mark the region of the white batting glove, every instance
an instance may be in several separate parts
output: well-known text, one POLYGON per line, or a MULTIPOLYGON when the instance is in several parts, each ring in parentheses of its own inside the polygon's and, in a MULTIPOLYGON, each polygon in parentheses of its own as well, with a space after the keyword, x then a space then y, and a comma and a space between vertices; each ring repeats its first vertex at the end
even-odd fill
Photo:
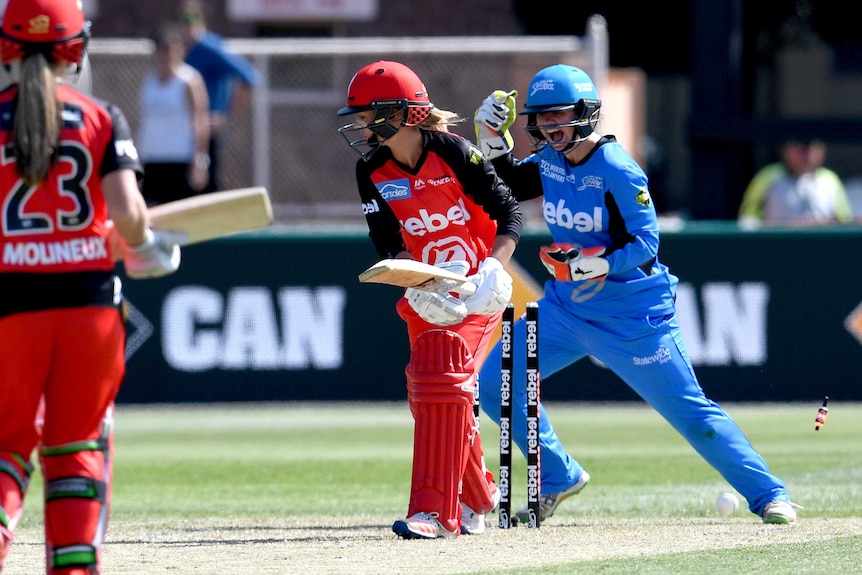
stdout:
POLYGON ((512 297, 513 291, 513 281, 501 262, 495 258, 489 256, 480 265, 476 274, 470 277, 468 281, 476 285, 476 292, 463 300, 470 314, 492 315, 503 310, 512 297))
POLYGON ((578 249, 570 243, 555 243, 549 246, 543 246, 540 250, 540 260, 552 276, 559 281, 578 281, 590 279, 603 280, 609 272, 609 262, 603 256, 605 247, 595 247, 578 249))
POLYGON ((404 294, 411 308, 424 320, 437 326, 448 326, 457 324, 463 321, 468 315, 466 305, 459 299, 447 293, 435 293, 408 287, 404 294))
POLYGON ((514 145, 513 139, 509 130, 517 116, 516 106, 517 90, 508 91, 496 90, 487 97, 476 111, 474 117, 474 122, 476 134, 476 142, 485 157, 490 160, 510 153, 514 145))
MULTIPOLYGON (((461 275, 465 275, 469 271, 470 267, 468 262, 463 260, 454 260, 452 261, 435 263, 435 267, 461 275)), ((440 278, 435 281, 433 289, 427 289, 424 291, 431 291, 439 293, 457 292, 460 287, 464 285, 448 279, 444 279, 440 278)))
POLYGON ((145 279, 161 277, 176 272, 180 264, 181 256, 179 244, 183 236, 163 231, 154 231, 147 229, 145 242, 135 246, 130 246, 123 244, 125 270, 129 277, 135 279, 145 279))

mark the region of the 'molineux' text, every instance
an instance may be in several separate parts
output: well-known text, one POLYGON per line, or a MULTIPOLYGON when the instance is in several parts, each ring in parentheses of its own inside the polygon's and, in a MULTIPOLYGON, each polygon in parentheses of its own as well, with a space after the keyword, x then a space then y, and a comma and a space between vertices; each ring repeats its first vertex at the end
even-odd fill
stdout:
POLYGON ((65 241, 47 242, 16 242, 6 244, 3 253, 3 264, 8 265, 27 267, 46 266, 97 260, 108 257, 105 237, 91 236, 92 237, 70 239, 65 241))

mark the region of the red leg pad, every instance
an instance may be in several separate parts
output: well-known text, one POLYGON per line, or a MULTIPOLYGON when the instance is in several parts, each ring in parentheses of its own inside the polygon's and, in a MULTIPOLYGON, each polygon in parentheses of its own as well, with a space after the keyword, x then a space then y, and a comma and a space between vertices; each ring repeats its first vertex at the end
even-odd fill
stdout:
POLYGON ((0 572, 4 568, 5 560, 9 553, 13 538, 13 534, 14 533, 0 525, 0 572))
POLYGON ((473 358, 463 338, 453 332, 442 330, 432 330, 419 336, 413 346, 410 362, 406 370, 408 385, 408 399, 414 419, 414 445, 411 493, 408 517, 418 512, 437 513, 437 520, 449 531, 458 532, 460 528, 460 497, 461 481, 467 461, 474 428, 474 421, 472 409, 475 387, 475 378, 473 358))
POLYGON ((468 460, 463 477, 463 483, 461 500, 477 513, 486 514, 492 511, 495 506, 493 494, 497 489, 493 481, 493 474, 486 468, 480 433, 475 433, 472 444, 470 447, 468 460))
POLYGON ((24 499, 32 469, 30 465, 24 463, 21 457, 8 452, 0 452, 0 570, 2 570, 5 558, 8 556, 16 527, 23 513, 24 499))
POLYGON ((0 527, 5 527, 10 531, 14 531, 23 509, 23 504, 32 469, 30 465, 22 465, 20 457, 7 452, 0 452, 0 512, 6 517, 8 524, 0 518, 0 527))
POLYGON ((48 555, 49 575, 56 575, 79 572, 86 573, 88 568, 98 568, 101 558, 101 546, 107 525, 110 506, 110 494, 112 479, 113 436, 111 432, 100 446, 93 445, 66 453, 45 453, 51 448, 44 448, 40 458, 46 487, 45 519, 46 551, 48 555), (85 545, 92 549, 94 563, 88 563, 86 558, 82 559, 87 565, 65 565, 63 559, 58 560, 54 555, 61 555, 85 545), (52 566, 52 561, 58 563, 52 566))

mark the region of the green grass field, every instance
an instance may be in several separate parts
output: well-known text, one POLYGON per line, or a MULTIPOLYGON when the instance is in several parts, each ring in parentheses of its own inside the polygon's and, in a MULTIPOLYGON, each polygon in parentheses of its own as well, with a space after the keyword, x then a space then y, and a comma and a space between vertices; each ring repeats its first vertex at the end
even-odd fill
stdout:
MULTIPOLYGON (((743 508, 729 518, 719 517, 713 505, 718 494, 732 489, 654 412, 642 404, 552 404, 547 407, 564 443, 591 473, 592 481, 582 494, 566 502, 539 530, 496 528, 496 514, 490 514, 487 534, 453 540, 403 541, 390 532, 391 523, 406 513, 412 454, 412 424, 406 404, 273 404, 216 406, 118 406, 112 519, 105 546, 105 574, 325 573, 440 574, 662 573, 771 574, 862 573, 862 405, 831 402, 828 424, 815 433, 814 420, 818 405, 734 404, 724 405, 804 509, 796 526, 768 526, 743 508)), ((5 575, 43 572, 41 481, 36 475, 5 575)), ((482 427, 487 461, 497 474, 497 427, 483 416, 482 427)), ((516 457, 513 493, 516 508, 526 502, 524 458, 516 457)))

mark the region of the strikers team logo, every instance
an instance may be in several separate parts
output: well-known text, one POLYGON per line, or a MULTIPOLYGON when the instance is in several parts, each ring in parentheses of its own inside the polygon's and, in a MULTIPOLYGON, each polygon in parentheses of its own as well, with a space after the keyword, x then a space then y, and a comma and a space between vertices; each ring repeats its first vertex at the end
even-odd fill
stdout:
POLYGON ((541 91, 554 91, 555 87, 554 81, 551 79, 543 79, 536 82, 531 85, 531 91, 530 95, 533 96, 537 93, 541 91))
POLYGON ((589 188, 600 190, 604 190, 604 179, 597 175, 589 175, 582 178, 580 185, 578 185, 577 190, 579 191, 583 191, 589 188))

